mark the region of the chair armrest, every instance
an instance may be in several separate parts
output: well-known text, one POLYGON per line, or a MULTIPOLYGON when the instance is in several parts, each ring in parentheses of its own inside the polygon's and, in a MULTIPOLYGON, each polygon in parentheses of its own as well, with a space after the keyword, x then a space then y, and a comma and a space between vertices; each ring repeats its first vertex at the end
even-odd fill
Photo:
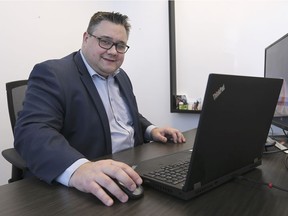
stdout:
POLYGON ((16 150, 15 148, 8 148, 10 149, 6 149, 2 151, 2 154, 5 159, 13 165, 20 169, 24 170, 27 169, 26 162, 24 160, 19 154, 16 150))

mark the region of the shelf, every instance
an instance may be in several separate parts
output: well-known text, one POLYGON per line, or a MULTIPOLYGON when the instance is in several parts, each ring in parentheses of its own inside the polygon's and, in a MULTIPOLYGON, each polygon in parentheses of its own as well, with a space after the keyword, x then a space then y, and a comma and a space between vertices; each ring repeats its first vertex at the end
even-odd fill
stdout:
POLYGON ((187 113, 200 114, 201 112, 201 110, 183 110, 175 109, 171 109, 171 113, 187 113))

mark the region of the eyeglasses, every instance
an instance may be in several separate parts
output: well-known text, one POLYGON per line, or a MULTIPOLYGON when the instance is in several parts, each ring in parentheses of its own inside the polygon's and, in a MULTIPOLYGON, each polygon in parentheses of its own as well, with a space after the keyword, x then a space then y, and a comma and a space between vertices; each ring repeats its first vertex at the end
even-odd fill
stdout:
POLYGON ((98 45, 102 48, 107 50, 111 49, 115 44, 116 51, 119 53, 123 54, 127 52, 129 48, 129 46, 122 42, 118 43, 115 43, 107 39, 106 39, 99 37, 96 36, 88 32, 89 35, 97 39, 98 39, 98 45))

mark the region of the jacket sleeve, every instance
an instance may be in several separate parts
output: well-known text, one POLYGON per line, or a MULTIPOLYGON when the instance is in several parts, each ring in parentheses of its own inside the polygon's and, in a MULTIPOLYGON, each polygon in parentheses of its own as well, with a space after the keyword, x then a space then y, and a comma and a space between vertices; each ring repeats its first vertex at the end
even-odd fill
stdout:
POLYGON ((23 109, 20 113, 15 126, 14 134, 15 138, 14 145, 16 149, 27 163, 28 168, 34 175, 43 180, 50 183, 69 166, 78 159, 84 156, 70 146, 68 142, 60 132, 62 128, 65 115, 64 107, 65 101, 65 96, 62 88, 63 84, 59 80, 55 74, 49 68, 49 64, 41 63, 34 67, 30 75, 25 99, 23 105, 23 109))

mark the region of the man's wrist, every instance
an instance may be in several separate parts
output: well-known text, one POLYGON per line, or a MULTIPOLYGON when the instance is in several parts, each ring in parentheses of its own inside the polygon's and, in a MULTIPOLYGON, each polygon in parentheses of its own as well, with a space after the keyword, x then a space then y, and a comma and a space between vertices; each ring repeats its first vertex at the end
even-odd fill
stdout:
POLYGON ((145 132, 145 136, 144 134, 145 139, 152 141, 153 141, 153 138, 151 133, 154 128, 156 128, 156 126, 155 125, 152 125, 148 126, 145 132))
POLYGON ((69 187, 69 182, 71 177, 77 168, 78 168, 85 163, 89 162, 89 160, 85 158, 81 158, 76 161, 70 166, 61 174, 56 178, 56 181, 68 187, 69 187))

